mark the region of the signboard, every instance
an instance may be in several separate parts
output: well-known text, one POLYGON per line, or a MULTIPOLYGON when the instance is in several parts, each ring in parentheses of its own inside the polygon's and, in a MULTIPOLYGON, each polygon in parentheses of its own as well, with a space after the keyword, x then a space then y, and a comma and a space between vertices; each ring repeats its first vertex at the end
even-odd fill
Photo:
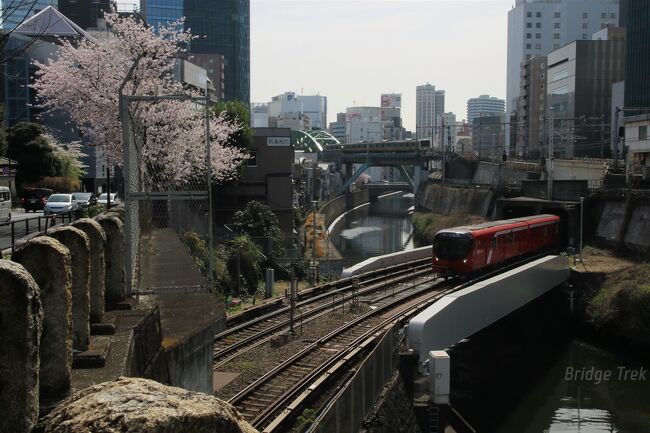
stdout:
POLYGON ((267 146, 272 147, 287 147, 291 145, 291 141, 290 137, 267 137, 267 146))
POLYGON ((381 97, 381 107, 384 108, 392 107, 396 108, 401 107, 401 94, 382 94, 381 97))

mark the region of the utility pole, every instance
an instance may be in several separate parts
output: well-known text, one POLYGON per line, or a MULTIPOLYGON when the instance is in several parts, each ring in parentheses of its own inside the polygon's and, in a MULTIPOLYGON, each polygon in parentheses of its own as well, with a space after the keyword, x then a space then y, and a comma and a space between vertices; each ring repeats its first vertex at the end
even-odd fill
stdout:
POLYGON ((550 110, 549 138, 548 149, 548 156, 546 164, 548 185, 547 188, 547 199, 552 202, 553 196, 553 158, 554 152, 553 148, 554 146, 554 119, 553 112, 554 111, 550 110))
POLYGON ((614 143, 614 170, 618 172, 618 161, 619 141, 619 131, 618 133, 619 125, 619 117, 621 109, 617 106, 615 109, 615 131, 616 131, 614 143))
POLYGON ((599 116, 600 120, 600 124, 601 128, 600 133, 601 131, 600 140, 601 144, 600 149, 600 153, 601 159, 604 159, 605 136, 605 132, 604 130, 605 126, 604 121, 604 115, 600 115, 602 116, 599 116))
POLYGON ((495 134, 493 131, 491 138, 492 138, 491 143, 491 152, 492 178, 492 182, 490 183, 494 184, 495 182, 495 170, 495 134))
POLYGON ((446 147, 444 141, 444 122, 445 120, 443 116, 441 119, 441 134, 442 156, 442 162, 441 183, 443 184, 445 183, 446 167, 445 169, 446 163, 446 147))

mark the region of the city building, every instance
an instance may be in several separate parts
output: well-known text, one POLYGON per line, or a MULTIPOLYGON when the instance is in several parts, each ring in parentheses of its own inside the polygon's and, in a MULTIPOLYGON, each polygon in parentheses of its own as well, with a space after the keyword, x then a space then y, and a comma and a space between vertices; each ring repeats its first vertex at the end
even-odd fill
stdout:
POLYGON ((486 116, 475 118, 472 124, 472 143, 473 149, 480 160, 496 160, 501 157, 505 151, 505 114, 500 115, 486 116))
POLYGON ((548 54, 547 115, 548 140, 552 140, 554 155, 561 158, 584 157, 606 157, 610 146, 612 85, 624 78, 625 62, 625 40, 619 37, 608 40, 578 40, 548 54))
MULTIPOLYGON (((622 24, 626 29, 626 51, 627 55, 625 69, 625 108, 650 108, 650 62, 648 51, 650 44, 650 3, 646 0, 621 0, 621 16, 622 24)), ((631 110, 624 113, 627 115, 635 116, 649 111, 631 110)))
POLYGON ((436 90, 435 86, 428 83, 416 87, 416 138, 422 138, 427 137, 432 139, 436 136, 438 124, 436 123, 439 115, 445 112, 445 90, 436 90))
POLYGON ((650 129, 650 113, 625 117, 625 145, 628 149, 627 162, 628 160, 629 173, 632 177, 641 178, 645 180, 650 179, 650 136, 648 132, 650 129))
POLYGON ((438 123, 440 126, 440 135, 439 142, 444 143, 448 151, 456 151, 456 147, 459 125, 456 120, 456 115, 451 112, 447 113, 444 113, 438 116, 438 123))
POLYGON ((346 113, 337 113, 337 122, 330 122, 328 130, 331 135, 335 137, 338 141, 342 143, 346 143, 346 113))
POLYGON ((293 231, 293 190, 292 175, 294 160, 294 149, 291 143, 291 130, 284 128, 253 128, 253 142, 249 149, 249 157, 238 182, 226 184, 218 187, 215 193, 219 198, 215 203, 215 207, 217 222, 221 224, 230 223, 235 212, 245 207, 248 202, 254 200, 266 203, 277 216, 282 230, 288 243, 291 242, 293 231))
POLYGON ((0 28, 4 31, 10 31, 22 24, 25 20, 43 10, 48 6, 58 7, 58 0, 32 0, 28 1, 6 0, 0 0, 0 11, 1 15, 0 28))
POLYGON ((286 92, 280 95, 274 96, 269 104, 268 115, 269 113, 269 126, 273 127, 277 125, 277 120, 282 113, 301 113, 307 116, 310 121, 310 128, 322 130, 326 128, 327 124, 327 97, 318 95, 296 95, 295 92, 286 92))
POLYGON ((288 113, 280 113, 276 120, 276 128, 286 128, 300 130, 311 130, 311 123, 310 118, 306 114, 294 112, 288 113))
POLYGON ((563 46, 576 40, 590 40, 592 34, 607 26, 618 26, 619 14, 619 0, 516 0, 515 7, 508 12, 507 75, 506 108, 508 115, 515 111, 518 98, 520 94, 520 69, 523 62, 535 56, 543 56, 563 46))
POLYGON ((520 88, 515 119, 515 125, 511 125, 510 131, 515 134, 511 144, 514 142, 515 156, 534 159, 540 158, 546 141, 545 136, 545 122, 547 91, 547 56, 535 56, 523 62, 521 66, 520 81, 520 88))
POLYGON ((505 100, 487 95, 481 95, 476 98, 470 98, 467 103, 467 121, 471 124, 474 118, 486 115, 498 115, 504 113, 505 109, 505 100))
POLYGON ((348 107, 346 110, 346 143, 356 143, 364 141, 381 141, 383 137, 383 132, 381 118, 381 107, 348 107))
POLYGON ((191 41, 189 48, 190 55, 205 55, 208 62, 199 61, 208 71, 209 76, 213 83, 221 80, 221 75, 223 71, 224 93, 224 100, 238 100, 248 105, 250 98, 250 0, 141 0, 140 9, 148 24, 155 27, 185 17, 185 28, 189 28, 197 38, 191 41), (214 65, 219 55, 223 56, 223 70, 219 67, 209 68, 211 55, 214 65))
POLYGON ((401 110, 401 94, 381 94, 381 109, 382 135, 384 140, 402 140, 404 137, 404 128, 402 127, 401 110))
POLYGON ((250 117, 251 123, 251 127, 256 128, 265 128, 269 126, 269 120, 268 103, 251 103, 251 113, 250 117))
POLYGON ((223 55, 219 54, 205 54, 193 53, 188 56, 188 60, 206 71, 215 90, 219 100, 226 100, 225 85, 225 59, 223 55))
POLYGON ((103 20, 104 12, 109 12, 113 10, 113 0, 58 0, 58 10, 64 15, 84 29, 90 29, 99 28, 99 23, 103 20))

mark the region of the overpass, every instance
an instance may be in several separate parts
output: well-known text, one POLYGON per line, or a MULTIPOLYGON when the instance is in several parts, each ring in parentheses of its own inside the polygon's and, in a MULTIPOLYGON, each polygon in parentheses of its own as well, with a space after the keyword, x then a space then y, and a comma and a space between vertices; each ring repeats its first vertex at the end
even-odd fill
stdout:
POLYGON ((346 180, 336 193, 341 194, 346 191, 348 187, 358 179, 361 174, 370 167, 397 167, 411 187, 411 191, 415 193, 421 181, 427 177, 429 161, 436 159, 439 160, 443 158, 443 153, 439 150, 432 150, 428 147, 421 147, 422 141, 412 140, 401 140, 397 141, 389 141, 367 142, 349 144, 327 145, 319 155, 319 161, 333 162, 344 170, 346 180), (412 176, 405 167, 413 167, 412 176), (360 165, 353 173, 354 164, 360 165))

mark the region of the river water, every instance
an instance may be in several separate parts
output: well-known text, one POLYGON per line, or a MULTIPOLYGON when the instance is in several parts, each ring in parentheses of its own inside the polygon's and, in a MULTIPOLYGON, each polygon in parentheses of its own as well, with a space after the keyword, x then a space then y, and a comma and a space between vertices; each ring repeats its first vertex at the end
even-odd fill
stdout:
POLYGON ((409 249, 413 249, 413 229, 410 217, 409 210, 414 204, 413 194, 398 193, 382 197, 376 202, 356 209, 348 213, 335 223, 330 236, 332 241, 343 258, 343 267, 348 267, 371 257, 409 249))
MULTIPOLYGON (((496 433, 599 433, 603 432, 634 433, 650 433, 650 374, 632 379, 632 372, 642 373, 648 367, 633 358, 589 342, 577 336, 569 318, 566 294, 555 290, 450 349, 452 364, 452 403, 479 432, 496 433), (604 380, 605 372, 610 372, 609 380, 604 380)), ((332 240, 343 256, 347 267, 373 256, 413 248, 413 230, 408 210, 413 204, 412 195, 400 194, 382 198, 378 202, 355 210, 340 220, 332 230, 332 240)))

